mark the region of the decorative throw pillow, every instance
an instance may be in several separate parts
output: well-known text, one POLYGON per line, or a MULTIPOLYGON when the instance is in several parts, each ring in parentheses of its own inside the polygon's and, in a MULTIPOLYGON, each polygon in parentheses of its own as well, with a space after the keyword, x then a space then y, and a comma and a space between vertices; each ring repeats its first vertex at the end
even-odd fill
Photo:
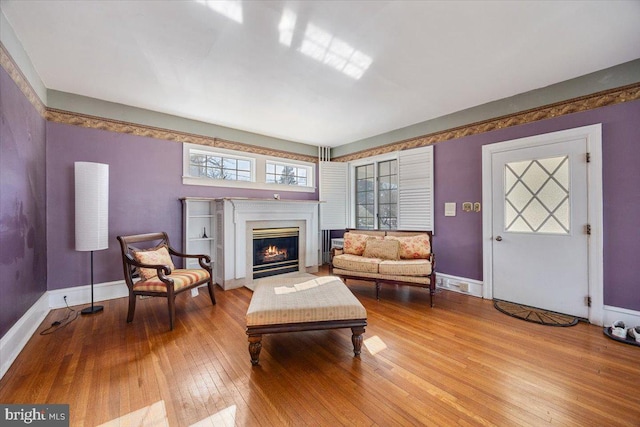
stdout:
POLYGON ((400 259, 399 254, 400 243, 396 240, 384 240, 372 239, 367 241, 363 255, 363 256, 369 258, 376 258, 388 260, 396 260, 400 259))
MULTIPOLYGON (((154 265, 167 265, 171 270, 175 269, 173 262, 166 246, 164 245, 159 247, 147 250, 138 250, 133 253, 134 259, 140 263, 154 265)), ((157 270, 149 268, 139 268, 140 276, 142 280, 146 280, 157 275, 157 270)))
POLYGON ((399 241, 400 247, 400 259, 425 259, 429 258, 431 250, 430 246, 429 237, 427 234, 419 234, 419 235, 403 237, 404 236, 385 236, 385 239, 390 240, 395 240, 399 241))
POLYGON ((367 240, 375 238, 368 235, 349 232, 344 234, 344 242, 343 249, 345 254, 359 255, 360 256, 363 254, 367 240))

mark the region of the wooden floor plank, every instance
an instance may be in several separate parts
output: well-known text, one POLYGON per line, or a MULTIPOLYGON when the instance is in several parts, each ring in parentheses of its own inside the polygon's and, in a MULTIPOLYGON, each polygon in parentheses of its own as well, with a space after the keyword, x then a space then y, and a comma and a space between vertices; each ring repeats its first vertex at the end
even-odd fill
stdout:
MULTIPOLYGON (((350 329, 265 335, 259 366, 251 366, 245 329, 245 316, 252 294, 247 288, 216 292, 217 304, 213 306, 206 291, 195 297, 180 295, 176 303, 176 328, 169 332, 166 299, 147 298, 139 301, 134 322, 126 324, 127 299, 104 301, 105 312, 80 318, 51 335, 34 335, 0 382, 1 403, 70 403, 71 426, 96 426, 148 408, 163 408, 166 425, 187 426, 200 422, 254 426, 308 425, 411 425, 512 426, 547 425, 576 426, 590 425, 639 426, 640 414, 640 363, 640 348, 609 340, 599 327, 581 323, 569 328, 548 327, 521 321, 497 312, 489 301, 445 291, 438 292, 434 309, 429 307, 429 293, 419 288, 384 285, 377 301, 374 287, 368 282, 348 281, 348 286, 369 312, 361 358, 353 358, 350 329), (380 348, 367 347, 370 337, 380 348)), ((67 309, 53 310, 42 323, 39 332, 68 313, 67 309)))

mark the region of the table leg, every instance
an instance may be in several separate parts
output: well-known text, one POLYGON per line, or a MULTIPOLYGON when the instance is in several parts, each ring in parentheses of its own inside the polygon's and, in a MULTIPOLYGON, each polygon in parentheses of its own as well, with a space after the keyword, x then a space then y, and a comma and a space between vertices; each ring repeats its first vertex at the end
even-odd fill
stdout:
POLYGON ((254 366, 259 364, 259 357, 262 345, 261 342, 262 338, 262 334, 255 335, 249 335, 248 339, 249 343, 249 351, 251 359, 251 362, 254 366))
POLYGON ((363 344, 363 338, 362 334, 366 331, 364 327, 353 327, 351 328, 352 332, 352 341, 354 349, 354 354, 355 356, 359 356, 361 352, 362 342, 363 344))

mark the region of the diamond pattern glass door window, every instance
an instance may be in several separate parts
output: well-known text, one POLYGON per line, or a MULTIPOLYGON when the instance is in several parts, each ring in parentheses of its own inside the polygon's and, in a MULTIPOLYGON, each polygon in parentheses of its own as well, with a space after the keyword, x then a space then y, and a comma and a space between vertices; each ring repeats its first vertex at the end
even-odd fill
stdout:
POLYGON ((505 164, 505 231, 511 232, 569 234, 570 226, 569 171, 569 156, 513 162, 505 164))

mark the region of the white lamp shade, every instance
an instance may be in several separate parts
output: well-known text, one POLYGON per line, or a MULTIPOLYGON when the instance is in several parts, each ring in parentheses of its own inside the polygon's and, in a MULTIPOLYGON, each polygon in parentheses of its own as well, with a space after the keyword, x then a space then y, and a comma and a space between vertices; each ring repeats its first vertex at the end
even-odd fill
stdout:
POLYGON ((77 251, 88 251, 108 249, 108 212, 109 190, 109 165, 90 162, 75 162, 75 242, 77 251))

